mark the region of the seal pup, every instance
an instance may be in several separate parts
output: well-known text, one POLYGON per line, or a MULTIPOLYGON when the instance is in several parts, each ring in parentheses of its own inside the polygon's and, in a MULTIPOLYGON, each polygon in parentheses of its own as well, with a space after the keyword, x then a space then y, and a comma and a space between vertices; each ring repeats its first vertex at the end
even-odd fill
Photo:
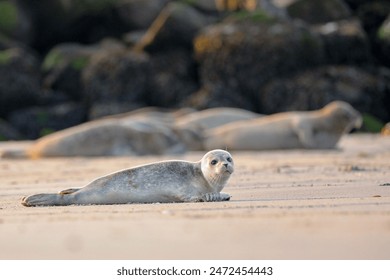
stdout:
POLYGON ((225 148, 232 150, 257 150, 280 149, 329 149, 334 148, 343 134, 348 132, 354 127, 359 128, 362 123, 362 119, 361 114, 354 109, 350 104, 342 101, 334 101, 319 110, 304 112, 288 112, 275 114, 248 121, 240 121, 229 124, 213 129, 207 131, 204 145, 206 149, 225 148))
POLYGON ((230 199, 230 195, 221 192, 234 170, 234 165, 232 157, 227 151, 219 150, 212 150, 205 154, 201 160, 197 162, 179 161, 175 160, 169 161, 165 161, 139 166, 113 173, 97 179, 88 184, 82 188, 64 190, 56 194, 38 194, 22 198, 22 204, 25 206, 59 206, 75 204, 79 205, 100 204, 154 203, 185 202, 198 202, 225 201, 230 199))

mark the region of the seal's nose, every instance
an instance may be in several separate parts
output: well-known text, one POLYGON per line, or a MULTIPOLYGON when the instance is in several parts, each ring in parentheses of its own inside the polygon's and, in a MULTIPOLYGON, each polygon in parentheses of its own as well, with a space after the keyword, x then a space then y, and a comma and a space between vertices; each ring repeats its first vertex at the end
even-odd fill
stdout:
POLYGON ((227 168, 228 167, 228 163, 224 163, 223 165, 227 168))

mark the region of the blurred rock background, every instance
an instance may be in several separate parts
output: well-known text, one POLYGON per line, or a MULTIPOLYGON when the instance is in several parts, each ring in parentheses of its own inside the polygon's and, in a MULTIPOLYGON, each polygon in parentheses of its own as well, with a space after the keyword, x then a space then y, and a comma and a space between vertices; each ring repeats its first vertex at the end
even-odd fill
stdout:
POLYGON ((125 112, 145 106, 156 106, 169 108, 190 107, 198 109, 220 106, 240 107, 260 113, 267 114, 290 110, 308 110, 317 109, 336 99, 347 101, 364 114, 365 130, 377 131, 384 122, 390 121, 390 0, 156 0, 0 0, 0 140, 17 139, 35 139, 46 134, 107 115, 125 112))

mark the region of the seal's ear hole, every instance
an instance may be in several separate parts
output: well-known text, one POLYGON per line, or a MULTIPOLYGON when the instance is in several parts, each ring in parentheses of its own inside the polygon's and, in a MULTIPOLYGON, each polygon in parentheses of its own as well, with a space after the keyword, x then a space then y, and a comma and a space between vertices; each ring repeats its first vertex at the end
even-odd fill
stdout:
POLYGON ((215 160, 213 160, 209 163, 212 165, 216 165, 218 161, 214 159, 215 160))

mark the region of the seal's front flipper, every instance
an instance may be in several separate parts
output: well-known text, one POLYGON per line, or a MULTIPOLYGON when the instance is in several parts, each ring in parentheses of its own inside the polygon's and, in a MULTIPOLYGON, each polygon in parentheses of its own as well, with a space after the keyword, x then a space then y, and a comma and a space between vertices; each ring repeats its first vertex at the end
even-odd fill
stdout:
POLYGON ((203 196, 201 200, 201 201, 208 202, 222 201, 226 201, 230 200, 231 195, 224 193, 208 193, 204 195, 203 196))

